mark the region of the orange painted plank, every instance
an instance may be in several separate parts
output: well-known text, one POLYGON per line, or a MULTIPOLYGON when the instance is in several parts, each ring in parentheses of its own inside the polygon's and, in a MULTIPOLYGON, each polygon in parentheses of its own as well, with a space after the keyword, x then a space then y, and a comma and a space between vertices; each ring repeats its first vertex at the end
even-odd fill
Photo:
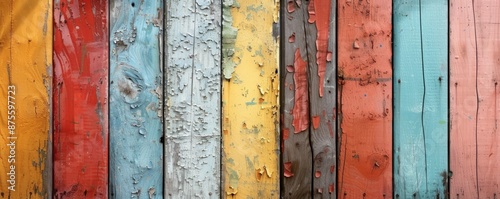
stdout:
POLYGON ((22 199, 29 198, 51 198, 52 173, 51 144, 51 106, 52 60, 52 0, 27 1, 5 0, 0 3, 0 147, 0 198, 22 199))
POLYGON ((450 181, 450 198, 500 198, 500 192, 500 145, 500 131, 498 127, 500 112, 500 87, 498 83, 500 79, 500 13, 500 0, 484 0, 480 1, 468 0, 458 0, 450 2, 450 122, 450 170, 452 174, 450 181))
POLYGON ((392 11, 391 0, 365 1, 338 0, 338 63, 338 115, 340 124, 338 134, 339 142, 338 198, 392 198, 392 80, 391 15, 392 11))
POLYGON ((64 0, 54 0, 54 23, 55 27, 54 42, 54 88, 53 95, 54 149, 54 197, 59 198, 107 198, 108 194, 108 64, 108 0, 82 0, 78 1, 64 0))

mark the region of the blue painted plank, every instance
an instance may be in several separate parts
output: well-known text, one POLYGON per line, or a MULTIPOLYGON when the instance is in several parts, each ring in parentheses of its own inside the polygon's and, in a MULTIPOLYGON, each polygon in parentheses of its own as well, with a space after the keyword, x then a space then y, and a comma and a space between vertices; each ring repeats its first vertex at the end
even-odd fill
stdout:
POLYGON ((110 23, 111 28, 110 35, 110 150, 110 198, 163 198, 163 165, 162 94, 163 80, 161 58, 162 24, 163 9, 161 0, 136 1, 130 0, 111 0, 110 23))
POLYGON ((447 198, 448 162, 448 50, 448 0, 396 0, 394 4, 394 78, 394 166, 395 194, 396 198, 409 198, 413 197, 422 198, 447 198))
POLYGON ((165 90, 165 198, 220 198, 220 148, 221 130, 220 126, 221 110, 220 88, 221 80, 221 0, 171 0, 165 2, 167 13, 166 17, 165 50, 165 60, 166 66, 165 75, 166 81, 165 90))

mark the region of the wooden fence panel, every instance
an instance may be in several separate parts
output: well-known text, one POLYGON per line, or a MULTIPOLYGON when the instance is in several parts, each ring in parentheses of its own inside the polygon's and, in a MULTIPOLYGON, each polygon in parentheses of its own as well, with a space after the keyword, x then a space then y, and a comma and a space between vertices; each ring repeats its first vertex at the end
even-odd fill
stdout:
POLYGON ((0 147, 0 198, 50 198, 52 182, 51 135, 51 110, 52 60, 52 1, 46 0, 39 1, 2 1, 0 8, 0 65, 0 101, 0 137, 2 141, 0 147))
POLYGON ((161 0, 142 1, 124 0, 111 1, 110 8, 110 67, 110 174, 110 198, 128 198, 132 197, 143 198, 150 197, 155 198, 163 196, 163 128, 162 124, 163 104, 162 45, 163 8, 161 0))
POLYGON ((279 138, 279 109, 278 105, 279 85, 279 70, 278 66, 279 52, 278 46, 279 40, 279 1, 274 0, 241 1, 223 0, 223 62, 223 121, 223 164, 222 173, 223 193, 225 197, 244 198, 279 198, 280 172, 278 164, 279 158, 278 142, 279 138))
POLYGON ((165 132, 166 136, 165 151, 165 198, 220 198, 220 141, 221 131, 220 124, 221 112, 220 107, 221 95, 220 91, 221 81, 221 1, 199 0, 173 0, 165 2, 167 10, 166 14, 165 59, 166 66, 165 75, 165 132))
POLYGON ((500 162, 500 139, 498 126, 500 111, 499 85, 500 73, 499 67, 500 63, 500 17, 498 11, 500 7, 500 2, 495 0, 474 1, 470 0, 458 0, 450 3, 450 119, 450 170, 452 174, 450 181, 450 192, 451 198, 500 198, 500 178, 498 174, 500 162))
POLYGON ((388 0, 374 1, 358 1, 338 0, 338 47, 337 51, 338 59, 338 95, 339 137, 338 198, 392 198, 392 53, 391 47, 392 27, 391 23, 392 1, 388 0))
POLYGON ((444 0, 410 0, 412 1, 394 1, 394 108, 394 186, 396 198, 446 198, 448 182, 448 69, 448 42, 448 12, 448 2, 444 0))
POLYGON ((89 0, 81 1, 55 0, 54 5, 54 24, 56 29, 54 36, 54 89, 53 93, 54 153, 54 198, 108 198, 108 71, 108 41, 108 0, 89 0))
POLYGON ((284 50, 283 77, 284 83, 281 88, 283 105, 282 115, 283 121, 282 127, 283 141, 283 196, 289 198, 303 198, 308 197, 327 198, 336 197, 335 189, 336 171, 336 156, 335 133, 336 123, 335 112, 336 100, 335 59, 333 55, 335 46, 335 3, 328 0, 300 1, 289 0, 281 6, 284 12, 284 50))

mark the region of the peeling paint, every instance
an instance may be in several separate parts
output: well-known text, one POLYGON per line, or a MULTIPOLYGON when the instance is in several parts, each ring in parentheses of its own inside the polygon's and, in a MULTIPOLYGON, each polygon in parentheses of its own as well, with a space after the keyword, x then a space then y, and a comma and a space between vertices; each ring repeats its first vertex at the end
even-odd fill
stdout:
POLYGON ((236 0, 223 0, 223 10, 222 33, 222 66, 223 74, 225 79, 231 79, 233 72, 234 74, 235 68, 238 63, 234 61, 235 49, 235 44, 238 33, 238 29, 233 26, 233 18, 231 14, 231 8, 238 8, 239 6, 236 0))
POLYGON ((299 133, 305 130, 309 127, 309 117, 305 117, 309 115, 309 107, 308 86, 307 63, 302 58, 300 54, 300 50, 296 49, 295 53, 294 72, 294 76, 295 94, 293 112, 293 125, 295 130, 294 133, 299 133))

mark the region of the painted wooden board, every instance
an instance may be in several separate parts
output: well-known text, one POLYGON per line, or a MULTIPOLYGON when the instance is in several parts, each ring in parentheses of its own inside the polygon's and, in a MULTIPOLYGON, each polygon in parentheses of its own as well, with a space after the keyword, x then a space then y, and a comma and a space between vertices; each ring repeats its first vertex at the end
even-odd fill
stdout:
POLYGON ((143 1, 124 0, 120 1, 111 1, 110 8, 110 51, 110 150, 110 198, 163 198, 163 150, 162 103, 163 99, 162 48, 163 5, 161 0, 143 1))
POLYGON ((450 171, 452 175, 450 181, 450 198, 500 198, 500 177, 497 173, 500 169, 500 139, 498 126, 500 111, 500 89, 498 83, 500 79, 500 17, 498 11, 500 7, 500 2, 495 0, 472 1, 468 0, 458 0, 450 3, 450 119, 450 171))
POLYGON ((338 198, 392 198, 392 53, 391 44, 392 30, 391 19, 392 9, 390 0, 370 1, 360 1, 338 0, 338 73, 338 111, 339 123, 338 140, 339 145, 338 190, 338 198))
POLYGON ((166 65, 165 76, 166 81, 165 86, 166 95, 165 102, 165 134, 166 138, 165 149, 165 198, 220 198, 220 147, 221 131, 220 124, 221 112, 220 108, 221 66, 221 1, 199 0, 174 0, 165 2, 167 13, 166 21, 165 52, 165 61, 166 65))
POLYGON ((54 42, 54 86, 53 96, 54 150, 54 198, 108 198, 108 192, 108 66, 108 1, 101 0, 70 1, 66 0, 55 0, 54 5, 54 23, 55 27, 54 42))
POLYGON ((395 198, 446 198, 448 182, 448 49, 448 0, 408 0, 408 1, 394 1, 394 83, 394 187, 395 198))
POLYGON ((50 97, 52 80, 52 1, 46 0, 39 1, 2 1, 0 8, 0 64, 0 137, 1 141, 0 150, 0 198, 50 198, 52 181, 51 136, 51 127, 50 123, 51 113, 50 97))
POLYGON ((335 118, 336 105, 335 74, 336 70, 333 65, 335 61, 332 55, 335 44, 335 3, 328 0, 300 1, 289 0, 282 4, 282 9, 286 10, 284 17, 284 63, 282 91, 283 95, 283 126, 282 130, 283 138, 283 191, 282 196, 286 198, 335 198, 336 162, 335 129, 336 125, 335 118))
POLYGON ((223 118, 222 122, 223 136, 222 182, 223 186, 222 195, 226 198, 279 198, 280 172, 278 164, 279 158, 279 150, 278 146, 279 136, 279 109, 278 105, 279 85, 279 14, 279 1, 269 0, 241 1, 223 0, 223 47, 222 51, 223 59, 222 63, 223 67, 223 118))

